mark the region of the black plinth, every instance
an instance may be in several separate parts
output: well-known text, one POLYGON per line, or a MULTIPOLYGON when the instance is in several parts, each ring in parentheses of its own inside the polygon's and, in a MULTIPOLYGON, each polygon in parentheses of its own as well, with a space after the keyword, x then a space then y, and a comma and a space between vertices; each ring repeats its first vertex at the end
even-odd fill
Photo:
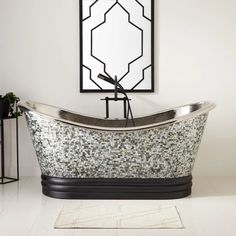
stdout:
POLYGON ((12 117, 0 117, 0 121, 1 121, 0 125, 1 133, 1 169, 0 184, 5 184, 17 181, 19 180, 19 152, 18 135, 18 118, 12 117), (10 119, 15 119, 16 123, 16 160, 17 164, 16 168, 16 177, 7 177, 5 174, 5 158, 4 141, 4 126, 5 120, 12 120, 10 119))
POLYGON ((192 176, 181 177, 177 178, 149 179, 142 179, 138 178, 130 179, 108 178, 95 178, 91 179, 73 178, 65 178, 51 177, 42 175, 42 190, 44 194, 50 197, 56 198, 67 199, 173 199, 182 198, 187 196, 191 194, 192 176))

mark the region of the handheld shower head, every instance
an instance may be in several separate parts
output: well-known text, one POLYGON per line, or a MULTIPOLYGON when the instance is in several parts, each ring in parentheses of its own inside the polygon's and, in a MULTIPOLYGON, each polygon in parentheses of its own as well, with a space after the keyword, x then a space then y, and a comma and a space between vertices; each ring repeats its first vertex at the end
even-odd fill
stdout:
POLYGON ((113 79, 102 74, 99 74, 97 77, 105 81, 114 85, 115 85, 115 81, 113 79))

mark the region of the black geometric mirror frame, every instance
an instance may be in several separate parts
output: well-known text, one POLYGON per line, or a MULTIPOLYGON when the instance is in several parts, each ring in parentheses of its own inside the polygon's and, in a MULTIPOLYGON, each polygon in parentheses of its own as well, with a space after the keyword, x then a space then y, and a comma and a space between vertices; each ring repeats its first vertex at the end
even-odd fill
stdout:
POLYGON ((112 77, 117 76, 118 80, 127 92, 154 92, 154 0, 79 0, 79 13, 80 45, 79 54, 80 52, 80 93, 89 93, 114 92, 113 86, 96 77, 100 73, 112 77))

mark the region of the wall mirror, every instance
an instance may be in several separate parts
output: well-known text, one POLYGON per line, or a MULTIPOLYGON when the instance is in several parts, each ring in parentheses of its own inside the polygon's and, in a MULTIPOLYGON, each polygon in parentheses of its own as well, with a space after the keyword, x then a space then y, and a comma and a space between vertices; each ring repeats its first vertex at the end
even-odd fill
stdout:
POLYGON ((79 4, 80 18, 79 16, 80 34, 80 92, 108 92, 113 91, 114 87, 110 84, 96 77, 100 73, 114 78, 116 75, 118 80, 127 92, 154 92, 154 0, 80 0, 79 4))

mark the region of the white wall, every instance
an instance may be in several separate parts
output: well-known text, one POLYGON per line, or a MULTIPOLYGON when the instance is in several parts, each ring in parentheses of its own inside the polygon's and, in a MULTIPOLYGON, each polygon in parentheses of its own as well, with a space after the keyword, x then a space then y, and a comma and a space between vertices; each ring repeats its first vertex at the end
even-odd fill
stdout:
MULTIPOLYGON (((155 79, 157 89, 155 94, 132 94, 131 97, 135 116, 153 113, 162 107, 178 105, 203 100, 212 100, 217 104, 217 108, 210 114, 208 123, 194 170, 196 175, 236 175, 236 111, 235 107, 236 93, 236 0, 155 0, 156 6, 156 36, 155 45, 156 72, 155 79)), ((105 94, 80 94, 78 88, 79 75, 78 70, 78 0, 0 0, 0 95, 12 90, 23 100, 33 100, 55 105, 91 115, 104 115, 104 104, 99 99, 105 96, 105 94)), ((24 119, 20 119, 20 153, 21 175, 36 175, 40 173, 24 119)))

